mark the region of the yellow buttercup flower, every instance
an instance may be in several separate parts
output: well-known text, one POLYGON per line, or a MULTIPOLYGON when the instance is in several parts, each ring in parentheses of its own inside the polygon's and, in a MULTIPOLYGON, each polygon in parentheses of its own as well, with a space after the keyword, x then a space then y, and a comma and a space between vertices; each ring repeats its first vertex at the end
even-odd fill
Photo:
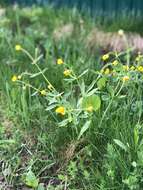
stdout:
POLYGON ((101 69, 100 73, 103 74, 104 74, 104 69, 101 69))
POLYGON ((130 70, 133 70, 131 71, 135 70, 135 66, 132 66, 131 65, 130 70))
POLYGON ((93 106, 89 106, 86 110, 86 111, 91 112, 93 112, 94 111, 93 106))
POLYGON ((114 66, 117 66, 119 64, 118 60, 116 60, 112 62, 113 67, 114 66))
POLYGON ((113 70, 112 75, 115 76, 117 75, 116 70, 113 70))
POLYGON ((136 57, 135 61, 138 62, 140 62, 142 60, 143 56, 140 54, 136 57))
POLYGON ((21 51, 22 49, 21 45, 16 45, 15 48, 16 51, 21 51))
POLYGON ((53 87, 50 83, 48 86, 49 91, 50 90, 54 89, 53 88, 53 87))
POLYGON ((65 108, 62 106, 58 107, 55 111, 57 114, 61 114, 63 117, 65 114, 65 108))
POLYGON ((57 60, 57 64, 59 65, 64 64, 64 61, 60 58, 58 59, 57 60))
POLYGON ((13 81, 11 82, 16 82, 18 79, 19 78, 15 75, 14 75, 11 80, 13 81))
POLYGON ((140 61, 140 57, 138 57, 140 56, 136 57, 135 61, 138 62, 140 61))
POLYGON ((18 80, 21 80, 22 76, 20 75, 18 75, 17 79, 18 77, 18 80))
POLYGON ((102 60, 105 61, 109 59, 109 54, 106 54, 102 56, 102 60))
POLYGON ((67 69, 65 70, 64 70, 63 74, 66 76, 70 76, 71 74, 71 70, 67 69))
POLYGON ((143 66, 138 66, 137 69, 139 72, 143 72, 143 66))
POLYGON ((120 29, 118 32, 119 37, 120 36, 124 36, 124 30, 120 29))
POLYGON ((47 93, 46 90, 41 90, 40 93, 41 95, 46 96, 47 93))
POLYGON ((129 81, 128 80, 130 79, 129 76, 125 76, 122 78, 123 82, 129 81))
POLYGON ((108 75, 110 73, 110 69, 108 68, 106 68, 104 72, 105 75, 108 75))
POLYGON ((26 90, 27 86, 25 85, 21 88, 24 90, 26 90))
POLYGON ((126 71, 129 71, 129 66, 127 65, 123 65, 123 69, 126 71))

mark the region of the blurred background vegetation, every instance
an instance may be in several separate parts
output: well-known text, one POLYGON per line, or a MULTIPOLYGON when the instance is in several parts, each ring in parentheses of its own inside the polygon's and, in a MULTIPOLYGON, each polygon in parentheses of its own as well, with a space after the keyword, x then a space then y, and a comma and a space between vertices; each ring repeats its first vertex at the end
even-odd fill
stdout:
POLYGON ((98 26, 102 26, 102 29, 109 32, 113 32, 116 31, 121 28, 125 30, 125 31, 136 32, 143 34, 143 16, 142 12, 143 8, 143 1, 141 0, 0 0, 0 4, 4 5, 5 4, 12 4, 17 3, 23 6, 43 5, 48 6, 46 5, 52 6, 59 9, 70 8, 74 8, 80 10, 83 16, 84 15, 92 16, 98 26))
POLYGON ((142 0, 3 0, 3 2, 12 3, 18 3, 27 5, 34 4, 44 5, 47 4, 52 4, 58 6, 68 6, 72 7, 75 6, 81 9, 85 8, 87 12, 88 10, 88 9, 94 14, 100 13, 101 14, 106 13, 110 14, 112 12, 120 13, 122 11, 126 11, 131 12, 133 11, 137 13, 137 15, 140 10, 140 13, 143 9, 143 5, 142 0))

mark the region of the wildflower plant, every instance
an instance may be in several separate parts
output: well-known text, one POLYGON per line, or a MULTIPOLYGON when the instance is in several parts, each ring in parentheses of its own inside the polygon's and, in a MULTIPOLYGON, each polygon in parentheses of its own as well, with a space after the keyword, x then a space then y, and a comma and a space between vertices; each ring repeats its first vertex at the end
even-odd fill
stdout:
POLYGON ((139 42, 143 38, 133 34, 129 34, 122 30, 120 30, 116 33, 111 34, 96 30, 89 42, 92 46, 87 46, 87 35, 91 33, 94 24, 74 10, 71 15, 66 9, 57 10, 56 15, 54 10, 49 7, 37 9, 35 6, 28 8, 16 8, 16 11, 7 11, 7 18, 14 14, 7 28, 0 30, 1 52, 1 67, 0 71, 1 85, 1 103, 0 116, 1 120, 0 133, 0 156, 2 163, 0 169, 0 174, 2 177, 2 189, 6 188, 15 189, 25 188, 42 189, 102 189, 142 189, 143 151, 143 126, 142 110, 143 106, 142 96, 143 62, 142 49, 133 45, 139 42), (100 55, 97 48, 98 41, 102 41, 100 47, 106 54, 100 55), (67 36, 65 33, 68 25, 73 27, 71 34, 67 36), (111 52, 104 48, 110 46, 105 44, 111 44, 111 52), (131 43, 126 43, 130 39, 135 42, 129 47, 131 43), (8 188, 6 183, 11 184, 8 188), (119 46, 125 42, 124 46, 119 46), (13 49, 13 44, 17 45, 13 49), (81 23, 78 20, 83 19, 81 23), (67 23, 64 27, 63 23, 67 23), (18 40, 20 44, 16 44, 18 40))
POLYGON ((23 77, 19 77, 15 75, 12 77, 12 81, 15 82, 17 81, 20 85, 25 86, 31 88, 34 92, 32 93, 36 95, 38 94, 42 96, 48 103, 46 110, 51 112, 52 110, 52 114, 59 118, 57 123, 60 126, 66 126, 64 127, 70 126, 74 129, 75 129, 78 140, 83 134, 81 133, 84 133, 88 128, 92 119, 92 114, 100 109, 101 103, 101 101, 98 88, 95 88, 95 81, 87 88, 85 85, 83 77, 88 73, 88 70, 86 70, 82 73, 80 75, 76 75, 72 68, 69 67, 63 60, 64 59, 57 59, 57 64, 60 65, 58 66, 63 65, 63 73, 64 77, 63 79, 66 84, 67 82, 68 89, 65 89, 65 91, 61 92, 58 91, 48 79, 44 72, 40 67, 38 63, 42 57, 42 55, 37 56, 39 57, 34 57, 25 49, 20 46, 16 45, 16 51, 22 50, 20 51, 25 54, 29 57, 32 65, 37 68, 37 73, 32 74, 22 73, 18 76, 25 76, 23 77), (44 79, 47 84, 47 89, 40 87, 36 87, 29 83, 24 80, 24 77, 33 77, 33 75, 37 77, 40 75, 44 76, 43 77, 43 81, 44 79), (77 98, 78 98, 77 101, 73 101, 71 97, 72 95, 73 97, 75 92, 72 92, 70 88, 71 84, 73 86, 75 85, 79 90, 77 98), (85 126, 81 127, 81 123, 85 126), (70 90, 70 93, 67 91, 70 90))
MULTIPOLYGON (((23 73, 17 76, 15 74, 12 78, 12 82, 17 82, 23 86, 33 89, 33 94, 37 95, 41 95, 45 99, 47 106, 46 110, 50 112, 56 120, 56 125, 63 127, 69 127, 75 130, 77 140, 79 140, 82 136, 89 128, 94 118, 101 108, 101 105, 104 100, 104 94, 108 94, 109 100, 106 109, 102 111, 103 113, 100 121, 99 122, 99 127, 101 126, 115 98, 119 96, 123 89, 126 85, 126 83, 132 80, 132 73, 134 66, 130 67, 127 65, 122 65, 120 61, 114 56, 114 60, 110 62, 109 54, 103 55, 102 58, 105 61, 109 61, 101 68, 101 72, 96 71, 95 79, 88 87, 84 80, 84 76, 91 72, 88 69, 77 75, 75 71, 62 59, 57 59, 55 67, 62 67, 63 71, 63 81, 66 85, 62 92, 55 88, 51 81, 50 82, 45 73, 45 70, 41 70, 39 62, 42 58, 42 55, 39 56, 37 48, 35 55, 38 55, 37 57, 33 57, 27 50, 16 44, 16 51, 20 51, 28 56, 30 60, 32 65, 37 68, 37 73, 31 74, 30 73, 30 77, 42 75, 43 79, 46 83, 47 88, 40 86, 41 87, 36 87, 29 83, 25 81, 23 76, 28 77, 27 73, 23 73), (111 89, 111 82, 114 87, 111 89), (107 92, 103 91, 107 88, 108 90, 107 92), (78 91, 76 96, 76 90, 78 91)), ((137 70, 141 72, 141 67, 137 70)))

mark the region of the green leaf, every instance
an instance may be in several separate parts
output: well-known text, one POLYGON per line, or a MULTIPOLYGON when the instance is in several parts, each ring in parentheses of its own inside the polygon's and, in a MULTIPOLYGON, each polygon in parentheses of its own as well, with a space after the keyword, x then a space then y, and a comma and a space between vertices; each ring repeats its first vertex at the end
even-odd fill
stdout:
POLYGON ((63 121, 58 123, 60 127, 67 126, 68 122, 69 124, 69 119, 67 119, 63 120, 63 121))
POLYGON ((16 143, 15 140, 11 139, 6 140, 8 139, 4 140, 0 140, 0 145, 3 144, 15 144, 16 143))
POLYGON ((78 80, 80 78, 88 72, 88 69, 86 70, 81 74, 78 76, 78 80))
POLYGON ((91 123, 91 121, 87 121, 82 128, 79 134, 78 139, 79 140, 83 134, 87 131, 91 123))
POLYGON ((120 140, 116 139, 114 139, 114 141, 119 147, 125 151, 127 151, 127 146, 123 144, 120 140))
POLYGON ((105 87, 106 85, 106 81, 108 80, 104 77, 102 78, 100 78, 97 83, 98 88, 101 89, 105 87))
POLYGON ((82 103, 82 108, 85 109, 90 108, 88 107, 92 106, 94 111, 98 111, 96 110, 100 109, 101 105, 101 100, 99 96, 95 95, 90 95, 92 96, 85 97, 83 98, 82 103))
POLYGON ((139 132, 137 128, 135 128, 134 131, 134 140, 135 146, 137 146, 139 141, 139 132))
POLYGON ((65 176, 60 174, 58 176, 59 181, 60 180, 65 181, 65 176))
POLYGON ((86 96, 90 96, 96 93, 98 89, 97 87, 96 89, 94 89, 87 93, 86 96))
POLYGON ((37 73, 31 75, 30 78, 34 78, 40 75, 45 73, 46 70, 47 72, 47 68, 44 69, 44 70, 37 73))
POLYGON ((46 111, 49 111, 55 108, 57 105, 53 104, 51 105, 49 105, 46 109, 46 111))
POLYGON ((83 80, 80 86, 81 92, 84 96, 85 92, 85 85, 83 80))
POLYGON ((26 175, 26 177, 25 181, 26 185, 33 188, 37 188, 38 186, 39 181, 36 177, 34 173, 33 173, 30 169, 26 175))
POLYGON ((90 92, 96 83, 96 80, 94 80, 88 88, 87 91, 87 93, 90 92))
POLYGON ((38 187, 38 189, 36 190, 45 190, 45 189, 43 184, 39 184, 38 187))
POLYGON ((115 92, 114 93, 114 88, 112 86, 108 86, 107 89, 111 96, 112 98, 114 96, 115 92))

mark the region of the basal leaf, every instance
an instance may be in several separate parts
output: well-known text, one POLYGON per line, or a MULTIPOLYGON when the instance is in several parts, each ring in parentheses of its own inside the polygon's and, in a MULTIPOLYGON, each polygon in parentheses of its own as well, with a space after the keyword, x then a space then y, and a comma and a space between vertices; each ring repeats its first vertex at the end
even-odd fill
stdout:
POLYGON ((26 177, 25 181, 26 185, 33 188, 37 188, 38 186, 39 181, 36 177, 34 173, 30 170, 31 171, 28 171, 27 175, 26 173, 26 177))

